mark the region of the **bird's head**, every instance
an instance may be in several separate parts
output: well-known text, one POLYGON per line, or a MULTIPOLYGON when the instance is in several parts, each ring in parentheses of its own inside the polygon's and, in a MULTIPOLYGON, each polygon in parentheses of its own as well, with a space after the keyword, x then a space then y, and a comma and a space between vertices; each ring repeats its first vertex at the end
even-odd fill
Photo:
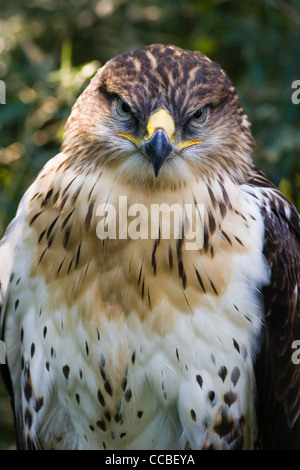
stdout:
POLYGON ((251 163, 251 156, 253 144, 249 122, 231 82, 220 66, 199 52, 186 51, 174 46, 154 45, 125 53, 111 60, 99 70, 87 88, 77 100, 66 126, 63 150, 80 170, 88 166, 100 171, 105 168, 111 168, 119 179, 137 185, 169 184, 179 180, 188 182, 191 177, 208 177, 221 171, 237 181, 242 179, 251 163))

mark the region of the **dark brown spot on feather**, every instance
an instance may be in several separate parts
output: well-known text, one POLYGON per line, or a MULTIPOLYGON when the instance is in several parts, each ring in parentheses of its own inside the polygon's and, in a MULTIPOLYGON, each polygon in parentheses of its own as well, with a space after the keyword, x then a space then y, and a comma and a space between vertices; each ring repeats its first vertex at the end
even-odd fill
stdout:
POLYGON ((227 191, 226 191, 224 186, 222 182, 220 180, 219 182, 220 188, 221 188, 225 204, 229 209, 232 209, 232 207, 227 191))
POLYGON ((234 237, 238 243, 242 246, 244 246, 243 242, 236 236, 234 236, 234 237))
POLYGON ((53 192, 53 188, 51 188, 47 193, 44 199, 41 204, 41 207, 45 206, 47 203, 53 192))
POLYGON ((218 372, 218 374, 222 380, 224 382, 228 372, 226 367, 225 366, 221 366, 218 372))
POLYGON ((219 411, 221 414, 217 423, 214 427, 215 432, 222 438, 232 432, 233 428, 233 423, 234 425, 232 418, 230 420, 226 409, 223 405, 219 411))
POLYGON ((51 246, 54 240, 55 236, 55 234, 53 234, 49 237, 47 246, 48 250, 51 246))
POLYGON ((234 347, 238 352, 239 354, 240 352, 240 347, 236 340, 233 338, 233 343, 234 347))
POLYGON ((104 388, 109 395, 112 396, 113 393, 112 390, 111 386, 108 380, 107 379, 104 383, 104 388))
POLYGON ((184 268, 182 257, 182 239, 178 239, 176 247, 177 247, 177 257, 178 269, 178 273, 182 281, 183 289, 187 288, 186 287, 186 274, 184 268))
POLYGON ((124 377, 122 381, 122 387, 123 391, 125 391, 127 384, 127 377, 124 377))
POLYGON ((169 250, 168 254, 169 258, 169 265, 171 271, 173 267, 173 259, 172 248, 173 247, 169 246, 169 250))
POLYGON ((72 267, 73 262, 74 258, 73 257, 69 264, 68 270, 68 274, 69 273, 72 267))
POLYGON ((135 351, 134 351, 131 358, 132 362, 133 365, 135 363, 136 355, 135 351))
POLYGON ((212 407, 216 404, 216 396, 214 391, 212 390, 211 389, 208 393, 208 399, 212 407))
POLYGON ((106 430, 106 425, 104 421, 102 420, 98 420, 96 423, 96 424, 101 430, 105 432, 106 430))
POLYGON ((196 273, 197 279, 204 293, 206 293, 206 291, 204 285, 202 281, 202 279, 197 269, 194 267, 196 273))
POLYGON ((35 193, 34 195, 30 200, 30 202, 37 198, 37 197, 39 194, 39 192, 35 193))
POLYGON ((88 196, 87 200, 89 201, 91 197, 95 187, 100 178, 102 174, 102 171, 99 175, 97 180, 92 187, 88 195, 88 196))
POLYGON ((219 207, 221 216, 224 220, 224 218, 227 212, 227 209, 225 205, 222 201, 219 201, 219 207))
POLYGON ((65 195, 70 187, 74 181, 78 176, 79 175, 76 175, 67 186, 63 189, 62 194, 62 196, 66 196, 65 195))
POLYGON ((94 206, 95 204, 95 200, 93 200, 90 204, 88 210, 85 220, 84 224, 86 231, 89 231, 92 217, 93 213, 94 206))
POLYGON ((224 394, 224 402, 230 407, 237 399, 237 394, 234 392, 230 391, 224 394))
POLYGON ((56 167, 55 172, 59 172, 59 171, 62 167, 67 165, 67 161, 65 160, 63 161, 56 167))
POLYGON ((43 396, 41 396, 37 399, 36 399, 34 407, 35 412, 38 413, 43 406, 44 402, 44 400, 43 396))
POLYGON ((58 198, 59 198, 60 190, 59 190, 53 195, 52 199, 53 205, 57 202, 58 198))
POLYGON ((198 385, 199 383, 200 388, 202 388, 203 382, 202 376, 199 374, 197 376, 196 374, 196 378, 198 385))
POLYGON ((66 248, 69 240, 69 238, 71 231, 71 227, 68 227, 65 232, 64 237, 63 244, 64 248, 66 248))
POLYGON ((39 259, 38 264, 38 266, 41 262, 48 248, 46 247, 42 253, 39 259))
POLYGON ((67 200, 68 200, 68 194, 66 194, 61 201, 60 207, 59 209, 61 213, 65 205, 67 200))
POLYGON ((214 218, 213 215, 209 209, 208 212, 208 220, 210 233, 212 236, 215 231, 216 229, 216 223, 214 218))
POLYGON ((216 208, 217 206, 217 201, 212 191, 210 186, 207 183, 207 187, 208 191, 213 207, 216 208))
POLYGON ((234 368, 231 374, 231 380, 234 386, 235 386, 239 379, 240 375, 240 371, 238 367, 234 367, 234 368))
POLYGON ((142 286, 142 292, 141 290, 142 299, 144 299, 144 293, 145 283, 143 279, 142 286))
POLYGON ((105 400, 102 393, 100 389, 98 389, 97 396, 98 400, 102 407, 103 406, 104 408, 105 404, 105 400))
POLYGON ((40 243, 44 236, 46 232, 46 230, 43 230, 40 235, 38 241, 38 245, 40 243))
POLYGON ((116 423, 120 422, 122 419, 122 414, 118 411, 115 415, 114 419, 116 423))
POLYGON ((104 366, 101 362, 100 367, 100 372, 103 380, 105 381, 106 379, 106 375, 104 367, 104 366))
POLYGON ((29 377, 25 380, 24 389, 24 394, 27 401, 28 401, 28 403, 32 396, 32 385, 30 377, 29 377))
POLYGON ((127 389, 129 390, 126 390, 125 395, 125 399, 128 403, 129 402, 132 396, 132 394, 131 389, 127 389))
POLYGON ((32 425, 32 421, 33 421, 31 412, 30 412, 27 407, 24 414, 24 417, 25 423, 28 427, 28 429, 30 429, 32 425))
POLYGON ((155 240, 153 247, 151 262, 153 270, 154 275, 156 275, 157 267, 156 260, 155 256, 157 248, 159 244, 160 239, 159 238, 155 240))
POLYGON ((71 368, 67 365, 66 365, 62 367, 63 374, 67 380, 68 380, 70 369, 71 368))
POLYGON ((62 223, 61 228, 61 230, 63 230, 65 226, 71 217, 75 210, 75 208, 67 215, 62 223))
POLYGON ((203 247, 205 252, 207 252, 209 247, 208 240, 209 242, 208 230, 206 224, 204 224, 204 228, 203 237, 204 235, 203 242, 203 247))
POLYGON ((49 239, 51 233, 56 223, 59 218, 59 216, 57 216, 50 225, 47 231, 47 239, 49 239))
POLYGON ((80 241, 80 243, 77 250, 76 257, 75 270, 78 266, 80 257, 81 243, 80 241))
POLYGON ((33 216, 29 223, 29 226, 31 226, 34 221, 44 212, 44 210, 39 212, 33 216))
POLYGON ((140 284, 141 278, 143 267, 144 259, 141 264, 141 265, 138 278, 138 285, 140 284))
POLYGON ((216 295, 218 295, 218 293, 211 279, 209 279, 210 283, 211 286, 216 295))
POLYGON ((77 189, 74 193, 72 197, 72 204, 75 204, 78 197, 80 193, 83 186, 83 182, 77 189))
POLYGON ((223 236, 230 245, 232 245, 231 239, 229 237, 223 230, 221 232, 223 236))
POLYGON ((62 267, 65 260, 65 257, 60 264, 59 268, 58 269, 56 274, 58 275, 62 267))

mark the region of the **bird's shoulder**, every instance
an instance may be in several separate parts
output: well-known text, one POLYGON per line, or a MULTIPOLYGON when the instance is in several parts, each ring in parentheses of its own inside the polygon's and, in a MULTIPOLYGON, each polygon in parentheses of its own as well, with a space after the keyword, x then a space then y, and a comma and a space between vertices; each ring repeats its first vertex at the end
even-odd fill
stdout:
POLYGON ((263 447, 286 448, 299 448, 300 442, 300 404, 299 400, 300 378, 300 361, 295 361, 295 342, 300 339, 300 216, 296 208, 268 179, 261 171, 257 170, 247 183, 246 190, 258 199, 264 226, 264 232, 263 253, 270 268, 270 283, 263 288, 265 309, 262 344, 262 348, 256 362, 256 371, 258 394, 258 417, 261 439, 263 447))

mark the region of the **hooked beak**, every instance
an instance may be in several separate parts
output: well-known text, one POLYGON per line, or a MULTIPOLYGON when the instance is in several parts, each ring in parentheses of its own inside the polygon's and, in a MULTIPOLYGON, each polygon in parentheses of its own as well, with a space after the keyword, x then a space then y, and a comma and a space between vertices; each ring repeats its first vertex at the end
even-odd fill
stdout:
POLYGON ((141 147, 144 152, 151 160, 154 168, 155 176, 157 177, 164 162, 168 157, 176 148, 172 142, 175 131, 175 125, 173 120, 169 113, 163 109, 161 109, 150 116, 147 126, 148 135, 147 140, 144 141, 141 147))
POLYGON ((143 151, 146 156, 152 161, 155 175, 157 178, 163 164, 170 155, 175 151, 180 151, 194 145, 200 144, 204 141, 200 139, 196 140, 184 140, 175 142, 175 124, 173 119, 169 113, 164 109, 163 108, 153 113, 150 117, 146 126, 147 132, 146 138, 142 141, 135 136, 127 133, 117 132, 117 135, 126 139, 132 142, 143 151))

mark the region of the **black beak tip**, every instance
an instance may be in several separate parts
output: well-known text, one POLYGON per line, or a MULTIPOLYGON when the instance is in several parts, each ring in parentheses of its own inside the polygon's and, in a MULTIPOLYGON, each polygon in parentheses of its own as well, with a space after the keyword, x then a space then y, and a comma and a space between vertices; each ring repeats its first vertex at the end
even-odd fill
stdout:
POLYGON ((174 145, 170 141, 167 135, 163 129, 159 128, 153 133, 150 139, 143 144, 142 148, 145 152, 147 156, 151 159, 154 169, 155 176, 157 177, 162 166, 164 162, 174 149, 174 145))

